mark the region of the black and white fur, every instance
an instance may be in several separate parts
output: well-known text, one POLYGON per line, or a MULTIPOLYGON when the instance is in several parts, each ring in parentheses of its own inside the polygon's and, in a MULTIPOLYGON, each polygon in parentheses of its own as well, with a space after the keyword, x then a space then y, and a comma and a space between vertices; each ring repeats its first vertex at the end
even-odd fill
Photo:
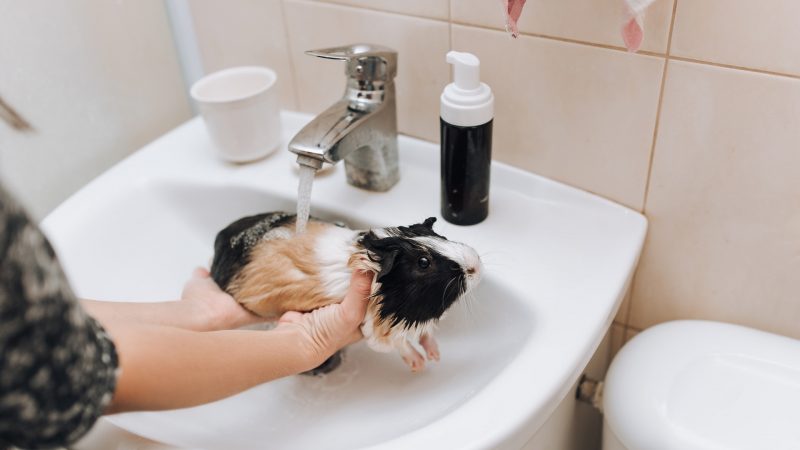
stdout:
MULTIPOLYGON (((301 256, 312 262, 315 274, 305 277, 313 276, 325 304, 340 302, 346 293, 353 269, 367 269, 375 272, 367 314, 361 329, 370 348, 382 352, 397 350, 412 370, 422 370, 425 359, 411 343, 419 343, 429 359, 439 360, 439 352, 433 334, 437 322, 451 306, 479 283, 483 266, 478 255, 470 246, 449 240, 433 231, 434 217, 413 225, 357 231, 325 222, 311 220, 306 234, 294 234, 295 216, 287 213, 269 213, 241 219, 220 232, 217 237, 212 276, 224 289, 236 281, 238 274, 250 264, 256 264, 252 259, 260 247, 274 245, 281 240, 313 239, 312 254, 301 256)), ((256 310, 254 302, 275 300, 238 298, 236 292, 228 291, 248 309, 256 310)), ((283 266, 280 270, 302 276, 296 268, 283 266)))

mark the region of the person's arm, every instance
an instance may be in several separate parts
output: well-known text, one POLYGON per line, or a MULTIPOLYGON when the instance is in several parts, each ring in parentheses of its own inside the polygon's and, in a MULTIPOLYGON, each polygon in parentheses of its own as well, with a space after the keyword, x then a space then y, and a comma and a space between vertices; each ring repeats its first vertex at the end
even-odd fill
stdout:
POLYGON ((309 370, 319 365, 336 351, 362 337, 359 327, 364 318, 373 274, 356 272, 352 277, 349 291, 342 303, 330 305, 305 314, 291 312, 282 317, 278 327, 268 331, 229 330, 225 331, 200 332, 138 322, 107 320, 102 324, 110 334, 117 348, 121 371, 117 381, 117 388, 107 413, 180 408, 194 406, 224 398, 268 381, 309 370))
POLYGON ((73 294, 51 247, 34 223, 30 221, 18 203, 0 188, 0 375, 0 447, 49 448, 69 446, 88 431, 107 406, 115 389, 118 362, 114 344, 96 321, 86 314, 73 294))
POLYGON ((216 287, 207 270, 199 268, 194 271, 189 282, 185 285, 180 300, 149 303, 100 301, 94 300, 81 300, 81 304, 88 313, 103 323, 111 321, 127 321, 175 327, 197 331, 210 331, 237 328, 246 325, 265 321, 246 310, 231 297, 216 287))

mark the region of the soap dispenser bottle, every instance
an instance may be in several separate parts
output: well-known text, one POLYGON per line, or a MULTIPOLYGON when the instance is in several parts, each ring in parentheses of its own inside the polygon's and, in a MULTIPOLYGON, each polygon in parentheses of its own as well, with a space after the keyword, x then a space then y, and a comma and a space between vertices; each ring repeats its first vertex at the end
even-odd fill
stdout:
POLYGON ((477 57, 469 53, 450 51, 446 57, 446 61, 454 66, 454 82, 447 85, 441 96, 440 120, 441 156, 441 213, 443 218, 449 222, 459 225, 470 225, 479 223, 488 216, 494 96, 489 86, 480 81, 480 63, 477 57))

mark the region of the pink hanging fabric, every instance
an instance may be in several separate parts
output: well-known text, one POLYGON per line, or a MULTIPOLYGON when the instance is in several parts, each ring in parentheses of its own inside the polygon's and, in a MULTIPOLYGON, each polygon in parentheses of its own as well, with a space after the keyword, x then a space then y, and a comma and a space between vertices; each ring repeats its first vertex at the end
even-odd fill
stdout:
POLYGON ((503 4, 506 26, 506 31, 511 33, 512 37, 516 38, 519 34, 517 22, 522 12, 522 10, 526 0, 500 0, 503 4))
POLYGON ((646 10, 655 0, 624 0, 626 12, 622 29, 622 33, 623 41, 628 51, 633 52, 638 51, 641 46, 644 36, 643 18, 646 10))
MULTIPOLYGON (((641 46, 644 36, 643 18, 646 10, 655 0, 623 0, 625 4, 625 13, 624 22, 622 28, 622 35, 623 41, 629 52, 637 52, 641 46)), ((519 34, 517 23, 519 19, 526 0, 500 0, 503 7, 505 19, 506 29, 515 39, 519 34)))

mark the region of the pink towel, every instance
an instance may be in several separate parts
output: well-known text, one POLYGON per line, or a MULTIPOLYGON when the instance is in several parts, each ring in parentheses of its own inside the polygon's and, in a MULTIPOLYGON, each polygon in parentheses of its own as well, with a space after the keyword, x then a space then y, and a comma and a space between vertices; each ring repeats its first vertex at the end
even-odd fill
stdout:
POLYGON ((645 10, 652 4, 654 0, 624 0, 626 13, 622 30, 622 35, 626 48, 631 52, 635 52, 639 50, 644 36, 643 19, 645 10))
MULTIPOLYGON (((622 29, 622 34, 623 40, 627 49, 632 52, 638 51, 644 38, 643 19, 645 10, 652 4, 654 0, 623 0, 625 4, 625 10, 624 23, 622 29)), ((500 0, 503 5, 503 9, 505 17, 506 29, 515 39, 519 35, 517 23, 522 12, 526 0, 500 0)))
POLYGON ((526 0, 500 0, 503 3, 506 26, 506 31, 511 33, 511 36, 515 38, 519 35, 517 24, 519 18, 526 0))

